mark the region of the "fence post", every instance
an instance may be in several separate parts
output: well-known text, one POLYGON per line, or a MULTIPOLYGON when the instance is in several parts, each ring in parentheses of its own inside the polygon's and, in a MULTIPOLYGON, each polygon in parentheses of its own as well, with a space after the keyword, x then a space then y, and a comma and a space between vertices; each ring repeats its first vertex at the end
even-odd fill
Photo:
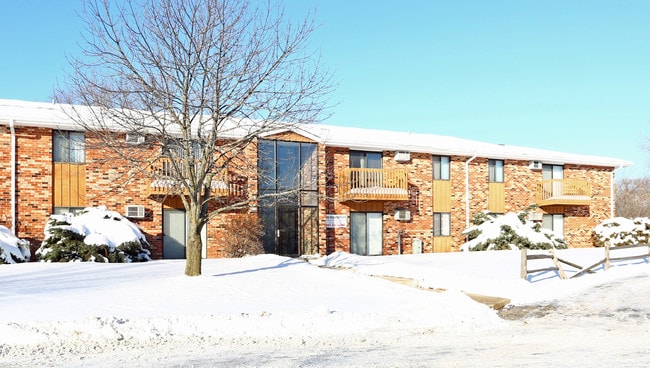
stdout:
POLYGON ((605 270, 608 270, 610 266, 610 242, 608 241, 605 245, 605 270))
POLYGON ((520 276, 523 280, 527 278, 527 249, 522 247, 521 252, 521 267, 520 276))

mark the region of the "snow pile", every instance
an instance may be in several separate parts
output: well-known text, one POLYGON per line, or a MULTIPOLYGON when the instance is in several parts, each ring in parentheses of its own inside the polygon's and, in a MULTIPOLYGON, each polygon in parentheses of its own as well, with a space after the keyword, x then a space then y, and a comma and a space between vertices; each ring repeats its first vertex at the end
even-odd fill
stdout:
POLYGON ((496 215, 489 213, 480 213, 474 220, 475 225, 462 232, 471 239, 460 247, 462 251, 517 249, 525 248, 530 249, 547 249, 551 248, 562 249, 566 248, 564 241, 555 237, 553 232, 540 226, 540 224, 527 219, 527 212, 516 214, 511 212, 504 215, 496 215))
POLYGON ((17 238, 9 229, 3 226, 0 226, 0 264, 7 263, 20 263, 29 261, 30 257, 30 245, 29 241, 17 238))
POLYGON ((49 261, 83 261, 118 262, 147 261, 151 260, 147 242, 144 235, 138 227, 120 214, 114 211, 110 211, 104 206, 86 208, 79 213, 71 214, 51 215, 49 220, 45 227, 45 238, 40 247, 36 252, 39 259, 49 261))
POLYGON ((617 217, 604 221, 595 227, 592 234, 592 238, 595 246, 603 247, 608 243, 612 246, 618 246, 638 244, 647 244, 650 240, 650 218, 642 217, 631 219, 621 217, 617 217))

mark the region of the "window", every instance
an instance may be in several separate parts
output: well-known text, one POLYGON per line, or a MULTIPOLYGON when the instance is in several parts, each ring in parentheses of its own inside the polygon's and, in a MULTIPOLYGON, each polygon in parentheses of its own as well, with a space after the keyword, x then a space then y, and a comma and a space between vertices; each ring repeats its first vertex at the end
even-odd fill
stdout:
POLYGON ((542 227, 547 229, 552 230, 556 237, 564 238, 564 215, 560 214, 544 214, 542 221, 542 227))
POLYGON ((382 153, 380 152, 350 151, 350 152, 350 168, 382 168, 382 153))
POLYGON ((450 157, 446 156, 433 156, 433 180, 450 180, 450 157))
POLYGON ((434 213, 433 220, 434 221, 433 228, 434 232, 434 236, 450 236, 451 231, 450 227, 450 213, 446 212, 442 212, 438 213, 434 213))
POLYGON ((503 170, 504 164, 503 160, 496 160, 490 159, 488 160, 489 176, 489 182, 498 182, 500 183, 504 181, 504 172, 503 170))
POLYGON ((57 206, 53 208, 53 215, 72 214, 78 214, 82 212, 85 208, 83 207, 63 207, 57 206))
POLYGON ((53 136, 53 162, 85 163, 85 134, 81 132, 61 131, 56 131, 53 136))

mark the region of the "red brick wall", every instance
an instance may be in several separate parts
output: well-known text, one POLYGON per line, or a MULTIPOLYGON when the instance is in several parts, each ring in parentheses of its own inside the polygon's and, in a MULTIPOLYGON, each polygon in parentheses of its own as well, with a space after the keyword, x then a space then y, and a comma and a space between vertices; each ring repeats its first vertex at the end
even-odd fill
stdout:
POLYGON ((102 143, 91 136, 86 136, 86 200, 87 206, 97 206, 104 205, 110 210, 125 214, 126 205, 144 205, 146 214, 144 219, 129 219, 140 227, 152 248, 152 258, 157 259, 162 258, 162 203, 148 196, 147 188, 147 181, 136 172, 128 170, 126 163, 114 154, 110 154, 102 147, 102 143))
MULTIPOLYGON (((383 212, 384 254, 398 254, 398 234, 401 234, 401 251, 410 254, 412 239, 416 237, 423 240, 423 252, 432 252, 432 166, 430 154, 411 153, 411 161, 407 163, 399 163, 393 160, 394 152, 386 150, 383 154, 383 169, 408 168, 410 201, 368 202, 364 204, 350 202, 342 203, 332 199, 323 205, 325 212, 331 214, 348 215, 352 211, 379 211, 383 212), (412 218, 409 222, 395 221, 393 215, 397 208, 411 210, 412 218)), ((580 247, 591 246, 590 235, 592 228, 611 214, 610 189, 611 175, 609 169, 603 168, 565 165, 564 178, 586 180, 592 183, 592 192, 593 200, 591 206, 556 206, 539 210, 546 213, 563 213, 565 217, 565 239, 570 247, 580 247)), ((466 166, 469 172, 469 220, 479 212, 487 210, 489 196, 488 159, 479 157, 471 160, 470 156, 452 156, 450 164, 451 198, 451 222, 452 250, 457 250, 465 241, 464 231, 468 220, 466 208, 466 166)), ((529 169, 529 161, 517 160, 504 160, 504 176, 505 212, 517 212, 522 211, 535 202, 535 182, 542 179, 542 171, 529 169)), ((326 252, 340 251, 350 251, 349 224, 348 228, 326 229, 326 252)), ((342 148, 327 148, 325 158, 330 176, 342 169, 349 167, 349 150, 342 148)), ((331 198, 336 198, 337 194, 335 182, 329 180, 327 194, 331 198)))
POLYGON ((0 187, 0 225, 4 226, 11 230, 12 223, 11 208, 11 137, 10 128, 7 126, 0 126, 0 183, 4 183, 0 187))
POLYGON ((39 247, 43 238, 44 227, 52 210, 52 161, 51 157, 52 147, 52 134, 50 129, 25 127, 17 127, 15 130, 16 134, 17 156, 17 196, 16 200, 18 216, 16 236, 31 241, 32 251, 39 247))
MULTIPOLYGON (((383 168, 406 168, 409 173, 409 201, 342 203, 337 200, 336 172, 349 166, 349 150, 345 148, 327 147, 318 145, 319 192, 320 196, 319 223, 320 254, 328 254, 339 250, 350 251, 349 222, 347 228, 326 229, 326 214, 348 215, 352 211, 365 211, 382 212, 384 221, 384 254, 396 254, 400 245, 403 253, 410 253, 412 240, 416 237, 423 240, 423 252, 432 252, 432 163, 430 154, 411 153, 411 161, 404 163, 394 161, 394 151, 383 152, 383 168), (396 221, 393 216, 396 209, 408 209, 412 215, 411 222, 396 221)), ((17 127, 17 228, 16 235, 30 240, 35 249, 43 239, 43 229, 52 209, 52 129, 17 127)), ((162 213, 164 205, 161 200, 147 196, 147 181, 137 176, 128 180, 129 174, 117 159, 108 160, 105 151, 91 149, 95 142, 92 137, 87 137, 86 198, 88 206, 106 205, 109 209, 122 213, 128 204, 144 205, 147 211, 146 219, 134 220, 142 229, 153 246, 153 258, 162 258, 162 213)), ((611 169, 565 164, 564 179, 583 179, 592 183, 592 206, 556 206, 543 208, 547 213, 562 213, 565 217, 565 238, 571 247, 591 246, 590 233, 593 227, 610 216, 611 206, 610 195, 611 169)), ((465 169, 470 156, 452 156, 450 165, 452 240, 452 250, 456 250, 466 240, 462 233, 467 224, 466 205, 468 199, 470 207, 469 218, 488 207, 488 167, 486 158, 477 158, 469 162, 470 190, 469 199, 465 193, 465 169)), ((504 160, 505 211, 521 211, 535 201, 534 181, 542 179, 541 171, 529 170, 527 161, 504 160)), ((1 126, 0 131, 0 181, 6 183, 0 191, 0 224, 11 227, 10 204, 10 134, 8 126, 1 126)), ((223 225, 243 213, 255 213, 256 206, 253 202, 250 209, 226 212, 211 219, 207 231, 207 253, 209 257, 220 257, 223 249, 222 233, 223 225)), ((239 160, 234 164, 245 188, 245 195, 253 197, 257 191, 256 169, 257 152, 254 144, 247 148, 239 160)))

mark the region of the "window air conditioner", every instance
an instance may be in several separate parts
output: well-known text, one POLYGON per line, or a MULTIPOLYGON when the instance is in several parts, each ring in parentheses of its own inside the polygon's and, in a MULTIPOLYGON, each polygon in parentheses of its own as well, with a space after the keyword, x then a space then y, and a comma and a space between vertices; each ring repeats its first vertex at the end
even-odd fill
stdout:
POLYGON ((408 151, 396 151, 395 156, 395 161, 402 162, 410 161, 410 152, 408 151))
POLYGON ((409 221, 411 218, 411 214, 409 210, 396 210, 394 216, 396 221, 409 221))
POLYGON ((529 168, 532 170, 542 170, 542 162, 538 161, 530 161, 529 168))
POLYGON ((126 133, 126 142, 132 144, 139 144, 144 143, 145 139, 145 136, 141 134, 135 133, 126 133))
POLYGON ((140 205, 127 205, 126 208, 126 217, 131 218, 144 218, 145 216, 145 210, 144 206, 140 205))

